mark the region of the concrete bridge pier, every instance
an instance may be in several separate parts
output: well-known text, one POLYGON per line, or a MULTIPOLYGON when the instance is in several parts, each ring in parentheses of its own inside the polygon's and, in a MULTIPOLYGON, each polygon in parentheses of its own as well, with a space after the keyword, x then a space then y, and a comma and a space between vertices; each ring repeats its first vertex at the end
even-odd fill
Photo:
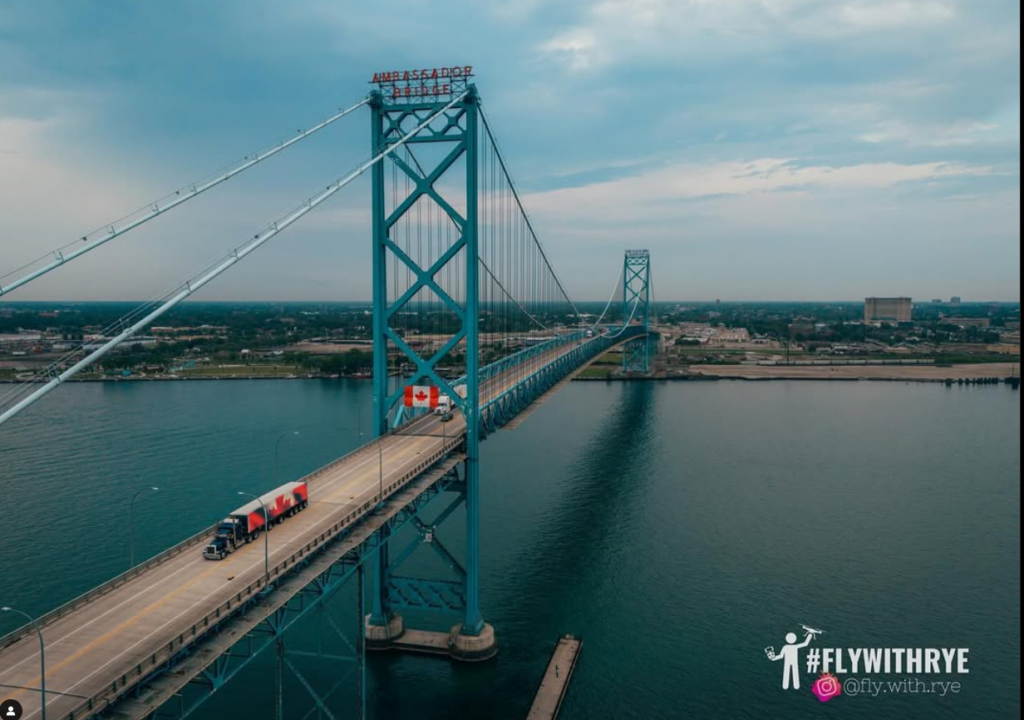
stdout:
POLYGON ((367 649, 373 651, 391 649, 394 642, 399 640, 405 635, 405 628, 403 616, 396 614, 392 614, 387 624, 379 624, 375 623, 372 615, 367 615, 365 619, 365 639, 367 649))
POLYGON ((463 625, 457 625, 452 628, 450 647, 450 654, 453 659, 466 662, 478 662, 488 660, 494 657, 498 651, 497 638, 493 626, 485 623, 479 633, 475 635, 470 635, 463 632, 463 625))
POLYGON ((493 627, 485 623, 477 635, 466 634, 461 623, 452 627, 449 633, 406 628, 402 617, 395 613, 387 626, 373 624, 371 616, 365 618, 366 649, 372 652, 401 652, 447 658, 461 662, 481 662, 489 660, 496 656, 498 651, 497 635, 493 627))

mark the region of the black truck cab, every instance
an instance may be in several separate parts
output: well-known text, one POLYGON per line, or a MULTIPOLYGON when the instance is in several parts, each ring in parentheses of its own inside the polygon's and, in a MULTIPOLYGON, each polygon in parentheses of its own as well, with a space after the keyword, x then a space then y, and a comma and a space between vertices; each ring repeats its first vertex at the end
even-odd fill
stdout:
POLYGON ((229 517, 218 524, 215 535, 203 551, 204 558, 214 560, 221 560, 236 549, 239 545, 243 544, 245 536, 241 523, 237 518, 229 517))

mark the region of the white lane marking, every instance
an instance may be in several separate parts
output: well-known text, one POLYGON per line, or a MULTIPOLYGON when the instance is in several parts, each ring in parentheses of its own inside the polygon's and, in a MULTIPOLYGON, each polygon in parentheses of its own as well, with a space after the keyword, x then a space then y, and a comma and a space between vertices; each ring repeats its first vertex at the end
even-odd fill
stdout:
MULTIPOLYGON (((224 585, 209 593, 129 647, 119 653, 71 686, 62 692, 67 695, 110 665, 174 623, 184 616, 188 615, 197 607, 205 603, 216 594, 224 592, 224 585)), ((343 515, 345 508, 352 505, 347 504, 339 507, 335 512, 321 520, 321 525, 326 524, 336 523, 336 517, 343 515)), ((303 539, 304 533, 299 536, 278 546, 271 554, 272 557, 287 549, 291 545, 303 539)), ((240 574, 248 574, 265 564, 259 559, 243 570, 240 574)), ((360 501, 366 495, 373 493, 376 489, 371 482, 366 489, 361 491, 357 497, 360 501)), ((46 707, 64 698, 59 697, 46 702, 46 707)), ((27 718, 33 717, 40 712, 41 708, 25 716, 27 718)), ((340 490, 347 490, 351 488, 350 483, 340 490)), ((421 440, 425 436, 416 436, 415 440, 421 440)), ((354 504, 359 507, 360 503, 354 504)))
MULTIPOLYGON (((76 625, 75 629, 55 640, 47 640, 47 649, 55 647, 75 635, 155 590, 181 573, 199 564, 204 564, 208 562, 200 557, 179 568, 172 574, 156 578, 155 582, 141 589, 133 595, 88 622, 76 625)), ((348 476, 359 475, 364 472, 363 468, 371 463, 375 465, 379 464, 379 457, 370 457, 353 465, 340 466, 326 476, 331 479, 316 486, 317 493, 323 492, 348 476)), ((406 446, 425 436, 414 435, 410 436, 400 436, 391 443, 385 456, 385 467, 387 463, 387 454, 401 454, 400 465, 405 465, 408 461, 404 459, 406 446)), ((29 656, 19 662, 0 671, 0 677, 7 675, 22 665, 38 657, 38 651, 36 648, 29 656)), ((401 474, 403 467, 385 473, 385 479, 390 475, 401 474)), ((328 496, 333 498, 335 493, 328 496)))

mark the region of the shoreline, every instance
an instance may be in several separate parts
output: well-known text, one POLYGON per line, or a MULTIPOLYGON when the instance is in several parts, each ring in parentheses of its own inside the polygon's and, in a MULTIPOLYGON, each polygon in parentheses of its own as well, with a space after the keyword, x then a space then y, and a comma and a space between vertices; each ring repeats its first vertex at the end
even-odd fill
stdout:
POLYGON ((984 384, 995 381, 1003 382, 1019 376, 1019 366, 1015 363, 1003 363, 971 364, 912 366, 745 366, 738 365, 722 366, 691 366, 690 372, 704 376, 746 381, 775 380, 871 381, 942 383, 970 382, 984 384))
MULTIPOLYGON (((64 381, 64 384, 107 384, 161 382, 199 382, 222 381, 269 380, 334 380, 369 381, 363 378, 345 378, 315 377, 288 375, 277 375, 261 374, 248 376, 194 377, 139 377, 117 378, 74 378, 64 381)), ((44 380, 37 381, 12 379, 0 379, 0 384, 44 384, 44 380)))
MULTIPOLYGON (((954 372, 941 377, 920 373, 903 373, 898 375, 769 373, 727 372, 725 368, 716 372, 695 372, 673 375, 660 374, 643 376, 575 377, 572 382, 587 383, 682 382, 746 382, 751 383, 774 382, 836 382, 841 383, 870 382, 984 386, 1012 385, 1015 379, 1019 387, 1020 376, 1011 374, 970 372, 965 368, 981 368, 986 366, 965 366, 954 372)), ((66 383, 75 384, 166 383, 182 382, 297 381, 327 381, 372 382, 371 379, 359 377, 333 377, 259 374, 212 377, 154 377, 69 379, 66 383)), ((0 379, 0 385, 43 384, 42 380, 34 382, 28 380, 0 379)))
POLYGON ((942 385, 998 386, 1011 383, 1014 378, 962 378, 944 379, 922 378, 868 377, 752 377, 724 375, 692 375, 688 376, 638 377, 575 378, 573 382, 596 383, 635 382, 731 382, 754 383, 782 382, 810 383, 815 382, 838 383, 857 383, 861 382, 942 385))

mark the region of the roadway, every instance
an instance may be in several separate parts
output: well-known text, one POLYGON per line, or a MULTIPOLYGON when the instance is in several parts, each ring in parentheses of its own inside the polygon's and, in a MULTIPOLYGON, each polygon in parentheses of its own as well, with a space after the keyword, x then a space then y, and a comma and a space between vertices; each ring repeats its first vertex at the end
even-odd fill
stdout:
MULTIPOLYGON (((83 704, 116 688, 119 694, 145 676, 161 654, 183 638, 196 636, 198 624, 238 597, 248 597, 257 592, 264 577, 263 538, 220 561, 207 561, 201 555, 205 542, 193 546, 45 624, 47 713, 50 718, 84 717, 83 704)), ((448 424, 431 415, 419 418, 379 443, 375 442, 309 476, 310 506, 268 533, 272 573, 290 566, 298 552, 340 523, 357 523, 376 506, 382 486, 388 497, 421 472, 425 463, 433 464, 458 447, 467 428, 463 416, 458 412, 448 424)), ((37 636, 31 632, 0 651, 0 699, 16 699, 23 705, 25 720, 34 720, 40 716, 40 662, 37 636)), ((486 382, 481 389, 481 405, 504 393, 529 374, 578 346, 571 342, 536 357, 486 382)), ((199 635, 208 626, 200 624, 199 635)))

